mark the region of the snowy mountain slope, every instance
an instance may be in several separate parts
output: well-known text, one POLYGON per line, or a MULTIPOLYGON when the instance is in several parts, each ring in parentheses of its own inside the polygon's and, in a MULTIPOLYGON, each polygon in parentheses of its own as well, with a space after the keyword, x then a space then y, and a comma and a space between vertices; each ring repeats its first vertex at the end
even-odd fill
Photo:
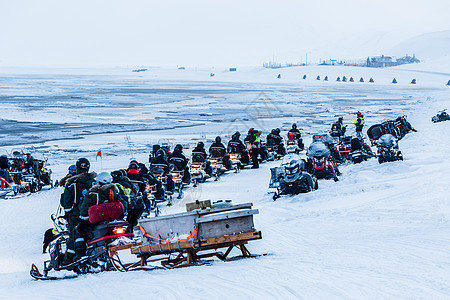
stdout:
MULTIPOLYGON (((128 298, 145 299, 152 296, 170 299, 198 298, 203 299, 261 298, 314 299, 375 299, 379 298, 428 299, 447 299, 450 294, 448 275, 450 271, 450 239, 449 154, 450 122, 430 123, 431 116, 448 105, 448 90, 442 83, 447 76, 403 71, 350 68, 346 69, 311 67, 306 69, 266 70, 247 70, 236 75, 225 73, 211 80, 198 81, 201 75, 198 71, 183 76, 191 78, 192 87, 202 84, 230 89, 244 85, 256 91, 242 98, 232 93, 216 101, 225 103, 211 110, 223 111, 225 118, 243 109, 241 101, 250 101, 257 90, 267 93, 284 114, 292 115, 258 120, 249 120, 244 124, 239 123, 239 129, 244 130, 246 125, 258 125, 267 129, 299 121, 306 143, 310 142, 309 134, 326 131, 337 115, 343 115, 348 124, 352 124, 355 110, 363 109, 368 126, 405 112, 418 132, 407 135, 399 144, 406 161, 379 165, 376 160, 341 167, 342 176, 339 182, 319 181, 319 191, 291 197, 283 196, 275 202, 267 191, 271 167, 278 166, 278 162, 265 163, 259 170, 244 170, 240 173, 226 175, 218 182, 208 182, 195 189, 189 188, 184 199, 162 213, 182 212, 185 203, 195 199, 233 199, 234 204, 252 201, 261 214, 255 216, 255 225, 263 234, 263 239, 248 243, 250 252, 269 255, 258 258, 176 270, 121 273, 115 272, 81 276, 77 279, 54 282, 37 282, 30 279, 28 273, 31 263, 40 262, 48 257, 40 253, 43 233, 51 224, 49 215, 56 210, 61 190, 55 189, 24 198, 0 202, 0 229, 4 242, 0 244, 0 288, 2 297, 20 299, 39 298, 128 298), (353 83, 319 82, 312 79, 324 70, 329 74, 353 74, 348 76, 375 76, 375 85, 353 83), (389 84, 393 74, 405 79, 396 86, 389 84), (419 77, 417 86, 408 83, 413 76, 419 77), (308 73, 308 81, 298 80, 304 73, 308 73), (281 72, 282 80, 276 80, 274 75, 281 72)), ((121 134, 106 133, 81 139, 54 141, 40 144, 44 151, 56 152, 51 156, 56 177, 63 176, 68 165, 81 155, 90 155, 94 170, 124 168, 130 156, 121 134), (102 163, 93 159, 92 154, 105 143, 107 151, 102 163)), ((171 137, 174 142, 189 141, 194 142, 204 135, 210 138, 227 129, 232 133, 235 127, 208 120, 204 126, 162 131, 130 133, 135 155, 139 160, 146 161, 148 145, 162 137, 171 137)), ((173 97, 168 99, 167 108, 179 107, 177 114, 184 119, 189 119, 182 108, 190 103, 181 104, 173 97)), ((179 78, 168 71, 166 77, 179 78)), ((137 105, 135 111, 146 110, 137 105)))
POLYGON ((417 36, 400 43, 388 51, 387 53, 400 57, 407 54, 411 55, 415 54, 419 59, 423 60, 438 59, 446 57, 449 58, 450 48, 450 30, 446 30, 448 31, 443 31, 427 33, 417 36))

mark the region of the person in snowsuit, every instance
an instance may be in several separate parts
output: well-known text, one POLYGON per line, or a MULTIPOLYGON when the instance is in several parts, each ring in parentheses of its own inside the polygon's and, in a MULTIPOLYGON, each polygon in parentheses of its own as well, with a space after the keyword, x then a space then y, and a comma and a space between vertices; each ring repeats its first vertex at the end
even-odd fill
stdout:
MULTIPOLYGON (((118 188, 120 195, 127 201, 128 205, 127 217, 126 219, 130 224, 132 228, 137 225, 137 221, 140 217, 146 208, 144 204, 145 200, 143 199, 143 195, 139 193, 139 187, 133 184, 127 176, 123 176, 122 171, 119 170, 111 172, 112 181, 118 188)), ((148 204, 147 209, 150 209, 150 204, 148 204)))
POLYGON ((259 132, 253 128, 250 128, 247 136, 244 140, 246 143, 250 145, 250 151, 252 162, 252 169, 259 168, 258 154, 259 156, 261 149, 261 145, 260 132, 259 132))
POLYGON ((356 127, 356 137, 360 139, 364 138, 363 137, 362 131, 364 126, 364 119, 363 115, 359 110, 357 113, 357 117, 355 125, 356 127))
POLYGON ((205 163, 205 171, 207 175, 212 176, 212 169, 211 164, 207 158, 208 158, 208 156, 204 147, 204 143, 200 141, 192 151, 192 161, 195 162, 201 162, 205 163))
POLYGON ((114 202, 118 201, 122 204, 124 208, 124 212, 126 212, 128 207, 128 201, 120 194, 119 188, 116 184, 112 183, 112 178, 110 174, 106 172, 101 172, 96 178, 96 184, 92 186, 89 190, 85 195, 83 200, 79 208, 80 210, 80 223, 77 227, 77 231, 84 235, 88 240, 93 239, 92 232, 93 227, 89 220, 89 209, 91 206, 101 204, 107 202, 114 202))
POLYGON ((167 193, 172 194, 173 194, 174 188, 174 183, 172 177, 170 173, 170 166, 166 159, 165 158, 166 155, 163 149, 161 149, 157 151, 156 156, 152 163, 150 165, 150 172, 152 175, 156 174, 160 174, 161 176, 162 177, 166 177, 167 179, 166 190, 167 193))
POLYGON ((280 132, 281 132, 279 128, 275 128, 277 129, 272 129, 271 133, 269 135, 268 134, 266 139, 267 141, 267 145, 270 146, 278 146, 277 149, 277 153, 283 156, 286 154, 286 150, 285 150, 283 142, 283 138, 280 136, 280 132))
POLYGON ((174 149, 173 153, 169 156, 169 163, 174 165, 176 171, 183 171, 183 176, 182 181, 185 183, 190 183, 191 178, 190 177, 189 169, 188 164, 189 161, 183 153, 183 147, 181 144, 177 144, 174 149))
POLYGON ((223 164, 226 169, 230 170, 232 166, 231 163, 230 158, 226 151, 226 148, 222 142, 221 144, 221 140, 220 136, 217 136, 214 143, 212 144, 211 145, 209 149, 210 157, 215 158, 222 158, 223 164))
POLYGON ((240 139, 240 132, 238 131, 233 134, 231 139, 228 143, 227 152, 229 154, 233 153, 237 153, 240 154, 240 161, 244 164, 248 164, 250 159, 249 160, 249 155, 247 149, 244 144, 240 139))
POLYGON ((65 214, 68 224, 69 238, 67 242, 67 248, 63 264, 65 265, 73 262, 75 256, 79 257, 85 253, 86 246, 84 237, 76 229, 80 222, 80 207, 84 196, 93 185, 94 184, 94 180, 97 175, 95 172, 89 172, 90 166, 90 162, 85 158, 79 158, 76 163, 76 174, 67 179, 67 183, 60 201, 61 206, 64 208, 65 214))
POLYGON ((295 139, 297 140, 300 150, 303 150, 304 148, 303 140, 302 140, 300 131, 298 130, 297 125, 295 122, 293 125, 292 123, 292 128, 289 130, 287 135, 289 140, 289 136, 292 134, 293 134, 295 139))
POLYGON ((332 127, 330 132, 331 136, 336 137, 340 137, 344 136, 346 129, 345 125, 344 127, 343 124, 343 117, 339 117, 337 121, 336 122, 332 124, 332 127))

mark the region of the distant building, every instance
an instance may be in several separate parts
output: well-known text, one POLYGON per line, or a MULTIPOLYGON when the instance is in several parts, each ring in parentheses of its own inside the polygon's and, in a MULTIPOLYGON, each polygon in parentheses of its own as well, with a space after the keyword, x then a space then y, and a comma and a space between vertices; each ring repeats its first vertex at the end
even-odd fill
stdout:
POLYGON ((386 67, 390 67, 399 65, 415 63, 419 63, 421 61, 415 57, 415 55, 411 56, 413 57, 407 55, 403 57, 396 59, 395 57, 382 55, 383 56, 368 57, 366 62, 366 66, 369 67, 382 68, 386 67))

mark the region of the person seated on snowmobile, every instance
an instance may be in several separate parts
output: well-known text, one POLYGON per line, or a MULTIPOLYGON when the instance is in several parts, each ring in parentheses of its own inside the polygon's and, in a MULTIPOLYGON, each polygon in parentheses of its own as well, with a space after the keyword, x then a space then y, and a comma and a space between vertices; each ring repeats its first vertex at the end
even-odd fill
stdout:
MULTIPOLYGON (((108 202, 109 203, 115 202, 119 201, 123 206, 124 213, 127 212, 128 207, 129 203, 120 193, 119 188, 116 184, 112 183, 112 179, 111 175, 107 172, 101 172, 96 178, 95 183, 84 196, 84 198, 80 206, 80 223, 77 227, 77 231, 84 235, 88 239, 86 240, 92 239, 92 234, 93 224, 90 223, 89 208, 92 206, 108 202)), ((104 220, 107 221, 114 221, 112 220, 104 220)))
POLYGON ((340 137, 344 136, 346 130, 346 126, 343 126, 343 117, 339 117, 337 121, 334 123, 332 125, 330 132, 331 136, 336 137, 340 137))
POLYGON ((0 155, 0 176, 9 183, 13 182, 13 179, 10 174, 9 169, 9 161, 7 156, 6 155, 2 155, 1 157, 0 155))
POLYGON ((70 165, 68 169, 68 174, 61 179, 58 184, 63 188, 63 193, 67 185, 67 180, 73 176, 76 175, 77 172, 76 165, 70 165))
POLYGON ((166 177, 167 179, 166 192, 171 193, 173 193, 174 187, 174 183, 171 175, 170 174, 170 166, 166 159, 165 158, 166 155, 164 150, 162 149, 161 149, 157 151, 155 159, 153 161, 150 165, 150 173, 154 175, 154 174, 158 174, 162 177, 166 177))
POLYGON ((364 119, 363 115, 359 110, 357 113, 357 119, 355 124, 356 128, 356 137, 361 139, 363 136, 362 132, 364 125, 364 119))
POLYGON ((118 170, 111 172, 112 182, 118 187, 120 195, 127 201, 128 205, 127 221, 133 227, 137 225, 137 221, 145 210, 150 211, 150 204, 148 199, 146 196, 138 197, 139 191, 139 187, 133 185, 129 178, 127 176, 123 176, 122 171, 118 170))
POLYGON ((301 134, 299 130, 297 128, 297 124, 295 123, 291 126, 293 127, 289 130, 287 135, 289 140, 289 137, 293 134, 295 139, 298 141, 298 145, 301 150, 305 149, 304 148, 304 145, 302 140, 301 138, 301 134))
POLYGON ((185 155, 183 153, 183 147, 181 144, 177 144, 174 149, 173 153, 169 156, 169 163, 174 165, 175 167, 175 171, 184 171, 182 181, 185 183, 189 183, 191 179, 190 178, 188 163, 189 162, 185 155))
POLYGON ((67 179, 67 184, 61 197, 60 203, 64 210, 68 225, 67 226, 69 234, 69 238, 67 242, 67 249, 65 255, 63 265, 70 264, 73 260, 75 256, 79 256, 85 254, 86 244, 83 235, 75 229, 79 224, 81 220, 79 217, 80 215, 80 207, 84 196, 93 185, 94 183, 94 178, 98 175, 94 172, 89 172, 90 166, 90 162, 85 158, 79 158, 76 163, 76 174, 67 179))
POLYGON ((258 154, 259 155, 261 151, 261 141, 260 136, 261 132, 258 131, 253 128, 250 128, 247 136, 244 140, 244 142, 248 144, 250 147, 249 151, 250 151, 252 162, 252 167, 250 167, 254 169, 259 168, 258 154))
POLYGON ((281 155, 285 155, 286 153, 283 142, 283 138, 280 135, 280 129, 278 128, 274 129, 273 128, 271 132, 268 136, 267 134, 266 142, 267 146, 278 146, 277 149, 277 153, 281 155))
POLYGON ((204 143, 200 141, 192 151, 192 162, 201 162, 205 163, 205 172, 210 176, 212 176, 212 171, 211 164, 207 158, 208 158, 208 156, 204 147, 204 143))
POLYGON ((240 161, 245 164, 249 164, 249 157, 247 149, 244 144, 240 139, 240 132, 238 131, 233 134, 231 139, 228 143, 227 152, 228 154, 235 153, 240 154, 240 161))
POLYGON ((226 148, 222 142, 221 144, 221 137, 217 136, 214 143, 210 145, 209 151, 211 159, 212 158, 222 158, 224 167, 230 170, 232 166, 231 167, 231 162, 229 156, 226 151, 226 148))

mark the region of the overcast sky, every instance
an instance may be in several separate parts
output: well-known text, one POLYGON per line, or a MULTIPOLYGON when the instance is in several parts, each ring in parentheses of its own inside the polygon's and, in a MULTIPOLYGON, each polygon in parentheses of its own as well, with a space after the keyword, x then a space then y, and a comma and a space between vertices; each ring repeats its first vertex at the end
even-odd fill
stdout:
POLYGON ((355 0, 311 0, 307 1, 283 0, 165 0, 161 1, 143 0, 0 0, 0 66, 137 66, 141 65, 164 66, 210 66, 259 65, 273 58, 279 61, 304 61, 307 52, 310 59, 321 57, 326 58, 337 56, 348 58, 359 56, 376 55, 383 49, 403 40, 423 33, 450 29, 450 0, 379 0, 375 1, 355 0))

